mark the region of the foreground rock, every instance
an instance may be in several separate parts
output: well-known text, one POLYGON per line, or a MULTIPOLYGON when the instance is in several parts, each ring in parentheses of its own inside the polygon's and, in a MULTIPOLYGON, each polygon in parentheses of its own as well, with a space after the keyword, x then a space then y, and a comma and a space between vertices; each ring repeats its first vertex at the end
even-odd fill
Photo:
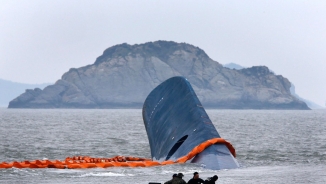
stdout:
POLYGON ((103 55, 97 58, 94 64, 75 69, 71 69, 63 75, 61 79, 54 84, 47 87, 43 90, 40 89, 28 90, 24 93, 10 102, 9 108, 141 108, 143 103, 149 92, 162 82, 167 79, 173 76, 184 76, 189 80, 201 102, 207 108, 250 109, 309 109, 305 103, 292 96, 290 92, 291 83, 285 78, 280 75, 274 75, 266 66, 260 66, 236 70, 226 68, 217 62, 210 59, 204 51, 197 47, 188 44, 163 41, 159 41, 136 45, 121 44, 111 47, 104 51, 103 55))

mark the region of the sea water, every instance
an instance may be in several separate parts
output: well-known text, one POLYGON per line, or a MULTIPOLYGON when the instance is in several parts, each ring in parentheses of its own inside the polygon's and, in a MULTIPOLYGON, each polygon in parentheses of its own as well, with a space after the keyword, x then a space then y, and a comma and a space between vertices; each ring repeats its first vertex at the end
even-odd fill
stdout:
MULTIPOLYGON (((232 143, 237 153, 237 159, 241 166, 239 169, 222 170, 214 171, 190 163, 142 168, 131 168, 119 167, 113 168, 75 169, 0 169, 0 183, 115 183, 128 184, 156 182, 163 183, 171 178, 172 174, 182 172, 187 182, 196 170, 203 179, 217 174, 219 178, 217 183, 222 184, 282 183, 286 184, 313 183, 326 183, 326 110, 320 110, 206 110, 209 116, 221 136, 232 143)), ((133 110, 103 109, 10 109, 1 108, 0 113, 0 162, 22 161, 27 160, 46 159, 53 160, 57 159, 62 160, 69 156, 85 155, 95 157, 112 157, 118 155, 150 158, 150 149, 140 109, 133 110)))

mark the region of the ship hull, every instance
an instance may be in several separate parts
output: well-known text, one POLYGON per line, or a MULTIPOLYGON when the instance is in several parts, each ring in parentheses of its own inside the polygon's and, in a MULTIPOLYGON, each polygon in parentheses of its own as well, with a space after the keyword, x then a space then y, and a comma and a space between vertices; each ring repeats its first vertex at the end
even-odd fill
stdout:
MULTIPOLYGON (((213 138, 220 138, 220 136, 199 100, 189 82, 184 77, 172 77, 159 85, 149 94, 144 103, 143 108, 143 118, 149 141, 152 159, 159 161, 172 160, 174 161, 181 157, 186 155, 197 146, 202 143, 213 138)), ((215 170, 222 169, 230 169, 239 167, 238 163, 225 144, 214 144, 207 148, 202 152, 198 154, 188 162, 190 162, 198 164, 206 168, 215 170)))

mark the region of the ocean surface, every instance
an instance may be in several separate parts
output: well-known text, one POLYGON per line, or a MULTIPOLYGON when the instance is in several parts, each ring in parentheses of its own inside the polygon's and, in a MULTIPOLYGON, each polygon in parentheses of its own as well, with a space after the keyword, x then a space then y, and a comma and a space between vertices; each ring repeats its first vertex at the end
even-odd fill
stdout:
MULTIPOLYGON (((182 172, 187 182, 196 170, 203 179, 215 175, 219 176, 218 184, 274 183, 281 184, 326 183, 326 110, 309 110, 305 111, 295 110, 206 110, 220 135, 233 144, 237 153, 237 159, 241 166, 239 169, 221 170, 215 171, 206 169, 190 163, 142 168, 129 168, 121 167, 111 168, 79 169, 75 170, 63 169, 0 169, 0 183, 113 183, 130 184, 156 182, 163 183, 171 178, 172 174, 182 172)), ((0 108, 0 162, 22 161, 27 160, 46 159, 53 160, 57 159, 62 160, 69 156, 84 155, 95 157, 112 157, 117 155, 143 157, 150 158, 150 150, 146 132, 144 126, 140 109, 133 110, 105 109, 107 110, 95 109, 90 110, 72 109, 12 109, 0 108)))

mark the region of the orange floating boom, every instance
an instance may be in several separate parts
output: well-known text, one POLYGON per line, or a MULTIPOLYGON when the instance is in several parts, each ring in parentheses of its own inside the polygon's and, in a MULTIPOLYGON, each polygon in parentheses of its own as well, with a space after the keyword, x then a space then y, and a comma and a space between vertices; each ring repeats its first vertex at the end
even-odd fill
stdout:
POLYGON ((68 169, 77 169, 96 168, 119 167, 149 167, 161 165, 166 165, 180 163, 184 163, 191 159, 195 156, 203 151, 210 146, 214 144, 225 144, 234 157, 236 157, 235 149, 233 147, 230 143, 222 138, 214 138, 204 142, 197 146, 191 151, 186 155, 177 159, 176 161, 168 160, 161 162, 154 161, 150 159, 137 157, 132 157, 118 156, 110 158, 96 158, 85 156, 80 156, 68 157, 63 161, 56 160, 52 161, 48 160, 40 160, 28 161, 28 160, 20 162, 15 161, 10 163, 4 162, 0 163, 0 169, 6 169, 15 167, 16 168, 45 168, 68 169))

